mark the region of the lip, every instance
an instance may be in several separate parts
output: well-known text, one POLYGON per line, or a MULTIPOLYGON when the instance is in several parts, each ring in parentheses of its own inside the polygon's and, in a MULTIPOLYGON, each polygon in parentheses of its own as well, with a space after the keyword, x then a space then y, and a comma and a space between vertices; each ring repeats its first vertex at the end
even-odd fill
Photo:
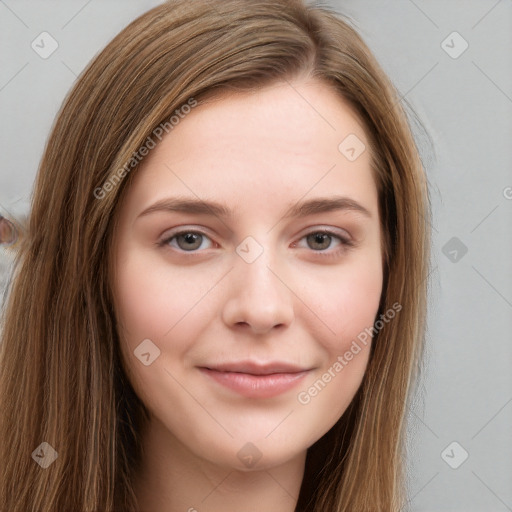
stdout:
POLYGON ((292 364, 276 362, 263 364, 259 364, 249 361, 244 362, 220 364, 220 365, 199 367, 201 372, 223 386, 243 396, 250 398, 270 398, 284 393, 295 387, 311 370, 298 367, 292 364))

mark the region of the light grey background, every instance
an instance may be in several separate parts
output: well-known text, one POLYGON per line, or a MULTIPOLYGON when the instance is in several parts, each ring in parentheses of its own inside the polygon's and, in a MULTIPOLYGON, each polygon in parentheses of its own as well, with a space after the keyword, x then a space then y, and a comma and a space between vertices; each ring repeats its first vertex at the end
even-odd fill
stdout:
MULTIPOLYGON (((512 216, 512 0, 423 0, 334 0, 325 3, 349 16, 403 96, 420 117, 432 139, 435 152, 428 146, 428 140, 417 131, 429 178, 433 212, 433 240, 427 360, 414 405, 410 413, 408 467, 411 511, 503 512, 512 509, 512 236, 510 227, 512 216), (454 59, 467 41, 469 47, 454 59), (464 450, 469 456, 462 464, 464 450)), ((0 213, 21 215, 28 211, 30 192, 45 142, 59 106, 81 70, 108 41, 138 15, 158 4, 161 0, 75 0, 47 1, 0 0, 0 213), (45 30, 58 42, 58 48, 47 60, 40 57, 30 45, 45 30)))

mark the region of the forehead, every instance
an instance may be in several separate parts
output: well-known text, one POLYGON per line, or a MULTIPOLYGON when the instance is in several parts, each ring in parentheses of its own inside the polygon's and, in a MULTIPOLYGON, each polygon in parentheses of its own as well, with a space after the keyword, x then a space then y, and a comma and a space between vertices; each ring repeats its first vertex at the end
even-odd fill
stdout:
POLYGON ((250 198, 263 200, 267 206, 272 202, 282 203, 287 198, 297 200, 308 192, 324 195, 330 192, 352 195, 355 200, 366 202, 370 210, 375 208, 376 192, 371 165, 369 143, 362 125, 351 107, 329 86, 317 81, 292 83, 279 83, 251 93, 224 94, 196 107, 182 119, 145 158, 137 171, 129 195, 144 203, 171 193, 200 197, 213 197, 238 206, 258 204, 250 198), (347 139, 361 154, 354 160, 349 159, 344 152, 347 139))

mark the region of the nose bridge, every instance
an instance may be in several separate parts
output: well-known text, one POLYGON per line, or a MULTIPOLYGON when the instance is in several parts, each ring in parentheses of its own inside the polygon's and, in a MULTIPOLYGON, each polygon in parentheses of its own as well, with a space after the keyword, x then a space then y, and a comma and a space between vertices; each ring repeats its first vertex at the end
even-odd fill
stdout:
POLYGON ((225 321, 231 324, 247 323, 254 331, 265 332, 274 326, 291 323, 293 316, 293 295, 284 283, 285 279, 280 275, 283 265, 278 264, 278 249, 271 246, 271 237, 265 237, 265 242, 260 242, 252 237, 247 237, 237 246, 234 264, 235 268, 231 278, 235 280, 231 289, 230 296, 225 308, 225 321))
POLYGON ((237 271, 237 275, 242 281, 242 288, 246 288, 244 295, 249 295, 257 297, 261 294, 269 301, 274 300, 280 297, 284 300, 283 284, 276 275, 277 261, 277 251, 275 247, 271 247, 271 238, 266 236, 266 242, 261 243, 257 241, 252 237, 247 237, 236 249, 238 257, 236 263, 237 271))

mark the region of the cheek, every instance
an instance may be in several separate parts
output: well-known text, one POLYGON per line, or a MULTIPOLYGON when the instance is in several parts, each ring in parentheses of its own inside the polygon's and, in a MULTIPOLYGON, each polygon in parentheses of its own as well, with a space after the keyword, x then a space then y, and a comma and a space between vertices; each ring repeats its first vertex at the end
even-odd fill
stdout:
POLYGON ((331 273, 321 287, 317 280, 307 283, 310 295, 311 308, 329 329, 322 328, 323 336, 318 332, 316 339, 322 345, 324 356, 321 366, 302 387, 296 399, 303 406, 305 413, 316 415, 323 420, 317 424, 316 436, 322 435, 340 418, 352 400, 363 379, 369 358, 372 339, 371 333, 378 310, 382 291, 382 268, 379 254, 375 253, 356 260, 339 269, 335 276, 331 273))
POLYGON ((194 317, 194 305, 198 300, 198 292, 194 283, 184 279, 180 272, 175 272, 171 275, 159 261, 144 251, 132 249, 127 245, 120 247, 119 256, 116 262, 116 270, 114 286, 116 316, 121 353, 126 371, 137 394, 150 410, 155 414, 154 402, 160 391, 172 384, 172 380, 164 370, 169 366, 169 359, 178 359, 185 353, 194 337, 193 329, 196 324, 189 319, 194 317), (149 354, 149 363, 146 367, 144 363, 144 354, 149 354))
POLYGON ((118 258, 115 282, 116 314, 121 351, 127 371, 130 375, 134 387, 140 396, 146 397, 146 403, 150 402, 148 395, 155 389, 162 389, 168 376, 162 369, 166 368, 176 370, 176 361, 184 361, 188 352, 202 331, 211 321, 215 308, 208 308, 208 292, 219 278, 208 270, 185 271, 181 272, 173 269, 163 260, 140 250, 132 250, 128 248, 119 253, 127 255, 118 258), (144 365, 137 355, 148 352, 147 348, 142 351, 142 347, 147 347, 159 356, 148 366, 144 365))
POLYGON ((349 264, 340 267, 336 273, 330 273, 320 286, 316 279, 308 285, 311 307, 327 327, 329 335, 324 338, 324 344, 331 357, 336 353, 347 350, 353 340, 362 332, 373 325, 378 311, 382 290, 383 278, 381 261, 378 254, 370 254, 363 258, 356 258, 349 264))
POLYGON ((149 258, 143 251, 133 251, 130 255, 119 261, 117 273, 115 290, 116 298, 116 313, 122 331, 131 342, 148 338, 162 341, 172 336, 172 331, 191 324, 190 317, 194 315, 194 310, 201 298, 208 290, 208 276, 201 272, 189 272, 169 271, 169 266, 153 258, 149 258))

